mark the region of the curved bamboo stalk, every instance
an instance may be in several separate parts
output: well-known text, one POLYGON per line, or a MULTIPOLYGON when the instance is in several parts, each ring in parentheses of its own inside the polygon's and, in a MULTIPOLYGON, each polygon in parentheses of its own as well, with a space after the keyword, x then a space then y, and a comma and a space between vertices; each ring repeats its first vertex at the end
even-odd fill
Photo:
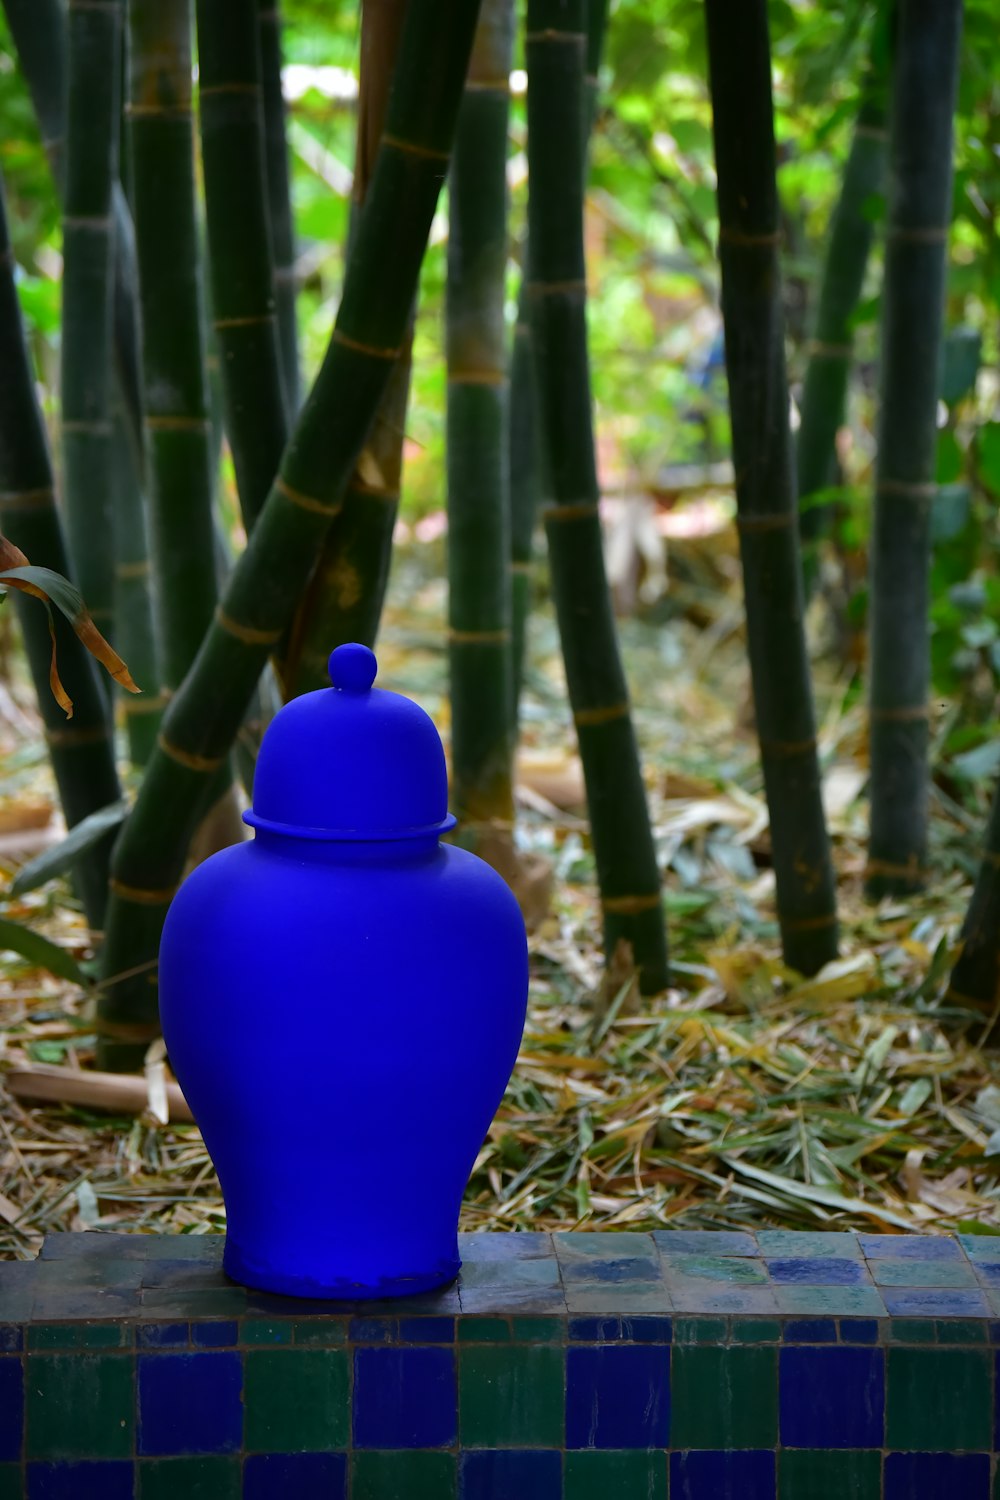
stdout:
POLYGON ((530 283, 533 340, 538 367, 542 429, 549 462, 552 503, 543 510, 564 663, 585 776, 608 959, 622 943, 630 946, 644 992, 656 992, 667 983, 667 952, 659 872, 604 567, 588 367, 583 219, 585 84, 585 13, 583 0, 529 0, 527 41, 530 283))
POLYGON ((974 889, 961 932, 961 951, 952 971, 947 997, 948 1001, 992 1014, 1000 997, 1000 789, 994 797, 986 833, 985 845, 974 889))
POLYGON ((69 65, 64 197, 61 365, 61 421, 64 497, 73 573, 98 628, 107 636, 113 631, 114 555, 108 540, 112 533, 113 438, 110 402, 110 360, 112 344, 112 190, 118 171, 120 11, 118 0, 70 0, 68 11, 69 65))
MULTIPOLYGON (((332 647, 352 640, 374 645, 389 579, 393 535, 401 487, 405 425, 411 374, 412 318, 356 468, 344 495, 342 507, 328 531, 323 550, 295 619, 280 667, 285 697, 329 685, 327 662, 332 647)), ((360 86, 352 210, 351 236, 355 235, 377 158, 408 0, 365 0, 362 9, 360 86)))
POLYGON ((349 259, 342 300, 328 352, 284 454, 281 469, 190 673, 172 700, 134 809, 116 846, 99 1009, 101 1065, 123 1070, 138 1064, 156 1024, 156 953, 164 916, 183 868, 184 853, 208 785, 233 743, 266 657, 283 634, 363 445, 410 318, 421 261, 447 164, 478 11, 476 0, 410 0, 384 136, 366 206, 349 259))
POLYGON ((770 823, 784 959, 794 969, 811 975, 837 953, 836 893, 822 799, 808 656, 803 626, 803 603, 785 366, 770 51, 766 0, 705 0, 718 190, 722 300, 750 668, 770 823))
POLYGON ((282 88, 282 57, 281 18, 277 0, 259 0, 259 37, 265 142, 265 161, 274 274, 274 287, 286 403, 290 419, 299 410, 300 386, 296 300, 295 241, 289 174, 285 103, 282 88))
POLYGON ((269 233, 256 0, 197 0, 200 117, 214 336, 219 355, 226 430, 232 452, 245 529, 250 531, 277 471, 288 432, 269 233))
MULTIPOLYGON (((65 575, 69 571, 43 417, 39 408, 14 279, 14 264, 3 193, 0 183, 0 525, 34 564, 65 575)), ((93 662, 60 612, 53 611, 53 628, 61 678, 74 704, 73 718, 67 721, 49 689, 49 672, 52 648, 46 615, 36 602, 16 592, 14 599, 65 819, 69 827, 120 798, 107 698, 93 662)), ((113 830, 78 866, 78 884, 89 924, 97 929, 103 925, 113 830)))
POLYGON ((506 346, 504 308, 508 237, 506 178, 510 76, 514 23, 513 0, 484 0, 458 122, 449 188, 449 233, 446 308, 449 631, 451 723, 451 797, 460 824, 474 839, 482 825, 513 825, 509 559, 510 553, 506 346))
POLYGON ((135 221, 142 311, 145 414, 154 595, 158 617, 164 686, 174 690, 184 678, 212 618, 216 597, 212 525, 212 481, 196 221, 191 96, 191 39, 188 0, 129 0, 129 121, 135 201, 135 221))
POLYGON ((963 0, 900 0, 894 65, 889 150, 889 202, 882 310, 879 423, 871 561, 870 830, 867 888, 871 896, 920 890, 925 880, 928 806, 928 748, 930 511, 935 489, 938 376, 952 198, 952 144, 963 0))
POLYGON ((803 388, 796 456, 800 510, 799 525, 807 596, 811 591, 817 574, 817 545, 829 532, 833 511, 828 504, 811 503, 813 497, 831 484, 835 468, 835 438, 844 418, 854 338, 850 321, 859 301, 876 229, 875 222, 867 210, 872 198, 884 189, 887 134, 888 78, 888 28, 880 26, 874 39, 870 59, 861 87, 857 117, 837 205, 829 230, 820 286, 819 300, 803 388))

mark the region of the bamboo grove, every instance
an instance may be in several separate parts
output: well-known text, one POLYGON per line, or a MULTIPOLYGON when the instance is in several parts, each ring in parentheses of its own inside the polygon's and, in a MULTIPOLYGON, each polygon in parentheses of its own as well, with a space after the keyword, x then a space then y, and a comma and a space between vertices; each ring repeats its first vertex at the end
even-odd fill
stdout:
MULTIPOLYGON (((50 692, 50 628, 37 598, 14 596, 71 844, 66 860, 100 950, 95 1022, 102 1066, 136 1069, 157 1032, 156 965, 162 921, 210 810, 235 805, 234 774, 251 783, 245 726, 273 701, 324 686, 328 653, 344 640, 375 642, 386 594, 401 484, 421 266, 435 217, 448 202, 444 331, 449 598, 440 646, 449 661, 452 794, 460 838, 517 880, 515 789, 522 677, 538 578, 547 566, 586 798, 606 957, 654 995, 670 982, 662 869, 605 564, 588 324, 587 212, 590 135, 619 124, 601 113, 602 49, 620 17, 601 0, 364 0, 353 190, 341 295, 324 357, 307 389, 296 307, 298 236, 292 205, 280 14, 265 0, 2 0, 62 206, 63 263, 58 423, 46 432, 18 298, 11 232, 0 224, 0 522, 30 564, 70 579, 144 691, 114 696, 66 619, 53 619, 59 668, 76 710, 67 720, 50 692), (526 70, 527 221, 519 239, 508 220, 513 67, 526 70), (233 559, 220 535, 219 414, 247 540, 233 559), (113 727, 125 717, 134 797, 123 802, 113 727)), ((715 274, 721 305, 749 671, 784 964, 809 976, 838 956, 837 883, 827 828, 805 616, 838 524, 836 441, 853 391, 855 330, 866 287, 879 278, 878 426, 870 509, 870 898, 916 891, 928 880, 930 564, 963 0, 860 0, 868 57, 854 84, 853 131, 815 295, 796 432, 788 400, 786 243, 775 130, 774 66, 767 0, 703 0, 701 86, 711 103, 716 195, 715 274)), ((956 1004, 992 1008, 1000 982, 1000 795, 950 989, 956 1004)))

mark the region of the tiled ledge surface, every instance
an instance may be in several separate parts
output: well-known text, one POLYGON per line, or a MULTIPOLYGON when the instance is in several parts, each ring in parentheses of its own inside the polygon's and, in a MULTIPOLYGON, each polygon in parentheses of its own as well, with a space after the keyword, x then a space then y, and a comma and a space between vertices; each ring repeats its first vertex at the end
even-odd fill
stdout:
POLYGON ((0 1264, 0 1500, 368 1500, 853 1500, 1000 1500, 994 1451, 1000 1442, 1000 1238, 665 1231, 661 1233, 485 1234, 463 1236, 461 1280, 441 1293, 385 1304, 311 1303, 247 1292, 222 1276, 220 1237, 71 1234, 49 1236, 39 1261, 0 1264))

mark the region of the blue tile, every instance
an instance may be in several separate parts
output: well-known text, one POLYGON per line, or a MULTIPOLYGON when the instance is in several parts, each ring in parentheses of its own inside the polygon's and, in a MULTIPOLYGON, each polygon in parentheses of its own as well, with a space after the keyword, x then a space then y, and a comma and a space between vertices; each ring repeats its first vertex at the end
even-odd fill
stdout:
POLYGON ((594 1343, 616 1342, 669 1344, 672 1339, 672 1319, 663 1317, 624 1314, 620 1317, 611 1315, 600 1317, 579 1317, 570 1319, 568 1336, 571 1342, 594 1343))
POLYGON ((348 1338, 351 1344, 387 1344, 395 1342, 397 1334, 397 1320, 393 1318, 363 1316, 350 1319, 348 1338))
POLYGON ((17 1324, 0 1324, 0 1352, 17 1352, 23 1348, 23 1328, 17 1324))
POLYGON ((789 1319, 783 1325, 783 1340, 788 1343, 813 1344, 837 1343, 837 1328, 834 1320, 816 1319, 789 1319))
POLYGON ((481 1450, 461 1453, 459 1473, 459 1500, 507 1500, 515 1495, 518 1500, 562 1500, 562 1457, 558 1451, 546 1450, 523 1451, 513 1450, 481 1450))
POLYGON ((688 1254, 743 1257, 756 1256, 759 1252, 753 1235, 740 1231, 689 1231, 668 1230, 653 1232, 652 1238, 663 1255, 688 1254))
POLYGON ((1000 1261, 980 1261, 975 1264, 975 1271, 981 1282, 993 1287, 1000 1287, 1000 1261))
POLYGON ((652 1259, 626 1258, 600 1258, 594 1257, 576 1261, 564 1262, 562 1266, 562 1278, 567 1285, 588 1282, 616 1283, 657 1282, 661 1274, 659 1261, 652 1259))
POLYGON ((883 1500, 989 1500, 990 1458, 988 1454, 910 1453, 889 1453, 884 1460, 883 1500))
POLYGON ((134 1492, 133 1464, 130 1460, 53 1463, 34 1462, 27 1465, 27 1500, 133 1500, 134 1492))
POLYGON ((438 1348, 356 1348, 354 1352, 353 1431, 356 1448, 430 1448, 446 1446, 455 1441, 457 1422, 457 1399, 453 1349, 438 1348))
POLYGON ((238 1325, 235 1321, 213 1320, 199 1321, 191 1325, 192 1342, 197 1346, 215 1348, 231 1348, 238 1343, 238 1325))
POLYGON ((0 1358, 0 1461, 15 1461, 20 1459, 22 1450, 24 1415, 23 1373, 20 1359, 15 1357, 0 1358))
POLYGON ((592 1317, 570 1318, 568 1325, 568 1337, 571 1342, 598 1343, 621 1341, 623 1337, 620 1318, 611 1315, 604 1317, 592 1317))
POLYGON ((245 1458, 243 1473, 243 1500, 346 1500, 347 1486, 347 1458, 341 1453, 305 1453, 301 1454, 259 1454, 245 1458))
POLYGON ((949 1237, 905 1234, 889 1235, 860 1234, 858 1238, 863 1252, 867 1258, 880 1259, 906 1259, 931 1260, 962 1259, 962 1252, 957 1242, 949 1237))
POLYGON ((159 1456, 240 1451, 242 1439, 243 1415, 242 1392, 243 1377, 242 1358, 237 1352, 208 1352, 185 1354, 146 1354, 138 1356, 138 1453, 159 1456))
POLYGON ((1000 1344, 1000 1322, 995 1321, 990 1323, 990 1342, 993 1344, 1000 1344))
POLYGON ((774 1452, 748 1450, 728 1452, 699 1451, 675 1452, 670 1453, 670 1500, 776 1500, 776 1466, 774 1452))
POLYGON ((409 1344, 444 1344, 453 1343, 455 1338, 455 1319, 451 1317, 427 1317, 400 1318, 398 1326, 398 1336, 401 1342, 409 1344))
POLYGON ((879 1339, 879 1323, 875 1319, 843 1318, 840 1321, 840 1333, 842 1342, 846 1344, 876 1344, 879 1339))
POLYGON ((656 1345, 638 1346, 607 1344, 596 1347, 570 1347, 567 1352, 566 1448, 632 1448, 665 1447, 669 1440, 669 1347, 656 1345))
POLYGON ((840 1348, 807 1348, 783 1347, 780 1352, 779 1377, 780 1434, 782 1446, 810 1448, 866 1448, 883 1446, 885 1391, 884 1351, 880 1348, 840 1348))
POLYGON ((672 1320, 669 1318, 638 1315, 634 1316, 622 1315, 622 1338, 635 1343, 653 1343, 662 1345, 669 1344, 672 1340, 672 1320))
POLYGON ((808 1285, 820 1286, 870 1284, 870 1277, 865 1266, 862 1262, 846 1258, 810 1258, 796 1259, 768 1259, 767 1264, 772 1281, 777 1284, 808 1285))
POLYGON ((990 1311, 983 1293, 973 1290, 881 1287, 880 1291, 890 1316, 949 1317, 987 1317, 990 1311))
POLYGON ((189 1326, 185 1321, 178 1323, 160 1323, 140 1324, 137 1328, 137 1348, 167 1348, 188 1347, 189 1326))

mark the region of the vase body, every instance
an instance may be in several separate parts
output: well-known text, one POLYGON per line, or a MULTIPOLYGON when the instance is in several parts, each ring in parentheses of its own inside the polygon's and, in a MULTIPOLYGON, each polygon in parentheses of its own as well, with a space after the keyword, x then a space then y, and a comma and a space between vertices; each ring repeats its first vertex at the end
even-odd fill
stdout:
POLYGON ((165 925, 160 958, 160 1012, 169 1058, 218 1172, 227 1212, 225 1271, 244 1285, 294 1296, 356 1299, 402 1296, 442 1285, 458 1274, 457 1227, 463 1190, 513 1067, 524 1022, 527 986, 526 940, 520 910, 508 887, 490 867, 461 849, 441 844, 436 831, 342 839, 279 832, 247 814, 258 826, 253 841, 220 852, 194 870, 175 897, 165 925))

